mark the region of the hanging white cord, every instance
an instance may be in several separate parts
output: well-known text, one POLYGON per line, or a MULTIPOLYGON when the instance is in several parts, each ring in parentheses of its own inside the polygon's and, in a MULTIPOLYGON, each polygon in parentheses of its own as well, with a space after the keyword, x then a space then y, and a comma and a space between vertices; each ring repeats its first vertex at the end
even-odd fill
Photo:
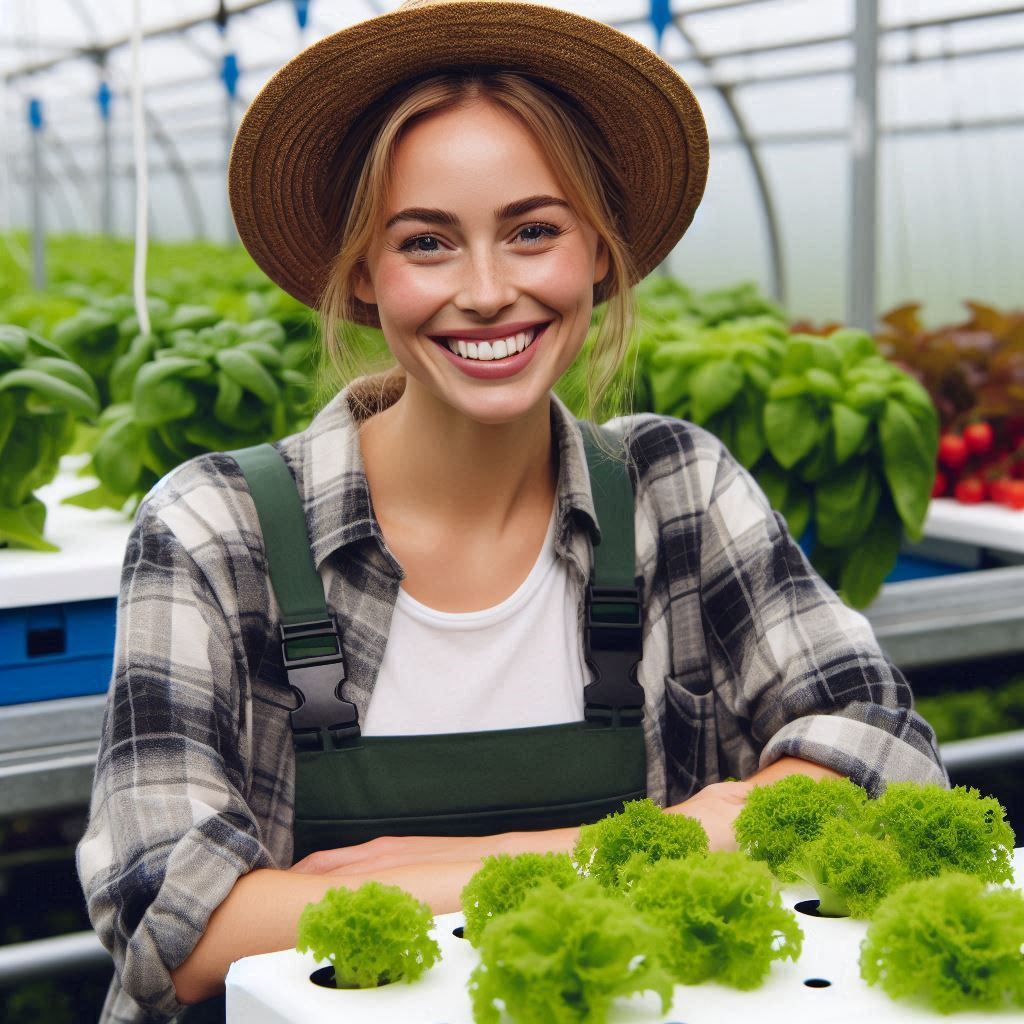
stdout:
MULTIPOLYGON (((2 132, 0 136, 2 140, 2 155, 0 177, 0 193, 3 197, 3 219, 0 225, 0 236, 13 260, 26 274, 31 274, 31 253, 15 238, 14 191, 16 176, 16 156, 13 146, 8 144, 13 138, 14 132, 2 132)), ((15 123, 15 118, 22 118, 20 123, 24 126, 26 99, 16 92, 4 78, 0 101, 0 117, 5 125, 15 123)), ((32 39, 33 57, 35 50, 35 36, 28 29, 24 7, 11 0, 12 15, 0 17, 0 24, 13 24, 15 37, 32 39)), ((24 158, 24 150, 20 155, 24 158)))
POLYGON ((136 191, 135 218, 135 241, 133 286, 135 306, 140 333, 150 334, 150 323, 146 298, 146 266, 148 242, 148 173, 146 143, 146 130, 143 103, 141 66, 142 22, 141 0, 133 0, 133 19, 131 40, 132 78, 131 82, 133 151, 134 155, 136 191))

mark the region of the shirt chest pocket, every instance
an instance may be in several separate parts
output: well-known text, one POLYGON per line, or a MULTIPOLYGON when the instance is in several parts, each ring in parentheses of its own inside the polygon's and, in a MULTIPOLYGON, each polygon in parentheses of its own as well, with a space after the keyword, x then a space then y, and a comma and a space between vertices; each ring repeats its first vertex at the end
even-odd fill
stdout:
POLYGON ((697 693, 692 686, 683 686, 673 675, 666 675, 664 679, 666 705, 664 742, 672 803, 685 799, 711 783, 721 781, 716 713, 717 700, 713 689, 697 693))

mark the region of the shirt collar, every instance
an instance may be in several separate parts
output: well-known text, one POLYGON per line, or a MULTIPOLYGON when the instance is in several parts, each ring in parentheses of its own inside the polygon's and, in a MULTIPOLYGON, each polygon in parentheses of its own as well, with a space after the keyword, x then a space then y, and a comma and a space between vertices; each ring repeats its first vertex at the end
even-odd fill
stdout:
MULTIPOLYGON (((358 425, 363 419, 390 406, 400 395, 405 385, 400 378, 377 375, 357 378, 330 401, 315 417, 306 430, 280 443, 282 453, 292 467, 303 503, 314 562, 317 568, 336 550, 368 537, 373 537, 387 558, 382 531, 373 512, 358 436, 358 425)), ((568 558, 573 519, 577 518, 591 534, 592 542, 600 539, 582 435, 577 420, 565 404, 551 392, 552 432, 558 443, 559 465, 556 500, 555 547, 558 554, 568 558)), ((393 565, 397 575, 401 568, 393 565)))

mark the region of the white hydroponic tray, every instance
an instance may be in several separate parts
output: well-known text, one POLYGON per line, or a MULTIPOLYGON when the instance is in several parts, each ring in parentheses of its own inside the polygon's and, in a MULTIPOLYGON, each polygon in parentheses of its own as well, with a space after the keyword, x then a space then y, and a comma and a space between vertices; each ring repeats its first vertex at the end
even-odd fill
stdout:
POLYGON ((95 478, 76 476, 73 470, 82 463, 81 457, 64 457, 56 479, 35 493, 48 506, 43 537, 60 548, 57 553, 14 549, 0 549, 0 608, 13 608, 116 597, 119 590, 121 568, 132 523, 128 517, 112 509, 91 510, 60 504, 62 498, 85 491, 96 485, 95 478))
POLYGON ((1017 510, 987 502, 975 505, 966 505, 949 498, 937 498, 930 502, 923 533, 926 538, 951 541, 1001 551, 1024 553, 1024 510, 1017 510))
MULTIPOLYGON (((776 961, 764 986, 746 993, 714 983, 675 987, 672 1009, 664 1014, 654 993, 617 1000, 608 1024, 885 1024, 893 1022, 946 1020, 955 1024, 1024 1020, 1024 1012, 959 1013, 949 1018, 903 1002, 894 1002, 878 988, 869 986, 859 976, 859 947, 868 923, 847 919, 819 919, 797 914, 805 938, 799 961, 776 961), (831 983, 826 987, 811 987, 807 981, 831 983)), ((479 958, 470 943, 453 936, 453 929, 463 923, 462 913, 437 916, 432 934, 441 948, 442 959, 413 984, 397 983, 373 990, 330 990, 315 985, 308 976, 323 963, 291 950, 245 958, 231 965, 226 980, 227 1024, 474 1024, 466 983, 479 958)), ((788 907, 812 896, 811 890, 795 887, 784 891, 788 907)), ((1017 849, 1014 860, 1017 883, 1024 882, 1024 850, 1017 849)))

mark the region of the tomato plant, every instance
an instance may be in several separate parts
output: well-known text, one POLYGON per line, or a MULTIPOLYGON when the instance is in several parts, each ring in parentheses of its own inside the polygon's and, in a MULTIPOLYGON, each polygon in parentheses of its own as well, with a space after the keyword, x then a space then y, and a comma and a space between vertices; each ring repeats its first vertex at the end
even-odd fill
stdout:
POLYGON ((984 455, 992 450, 994 441, 994 432, 991 424, 985 421, 979 421, 967 425, 964 429, 962 437, 968 451, 976 455, 984 455))
POLYGON ((958 481, 954 488, 954 496, 960 502, 966 504, 974 504, 982 502, 985 497, 985 483, 978 477, 965 477, 958 481))
POLYGON ((968 458, 969 452, 967 444, 963 437, 949 432, 941 436, 939 441, 938 458, 941 464, 954 471, 958 470, 964 466, 968 458))
POLYGON ((1024 480, 1007 481, 1003 492, 1002 503, 1013 509, 1018 510, 1024 509, 1024 480))

